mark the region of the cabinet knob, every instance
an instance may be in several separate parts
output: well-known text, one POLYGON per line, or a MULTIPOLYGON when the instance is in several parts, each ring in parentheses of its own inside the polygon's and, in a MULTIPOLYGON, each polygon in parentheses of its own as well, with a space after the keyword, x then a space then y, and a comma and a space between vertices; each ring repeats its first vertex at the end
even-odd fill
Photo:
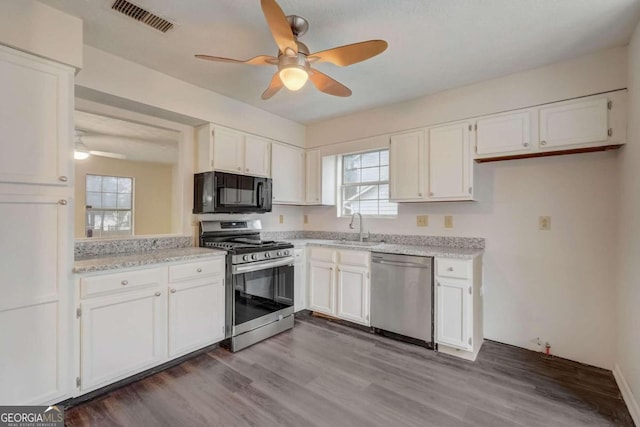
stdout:
POLYGON ((544 146, 548 143, 546 141, 540 141, 540 145, 544 146))
POLYGON ((432 198, 435 194, 433 192, 430 192, 429 194, 432 198))
POLYGON ((176 293, 176 289, 174 288, 173 288, 169 291, 173 294, 174 293, 176 293))
POLYGON ((161 292, 156 292, 155 295, 157 297, 161 296, 161 292))
POLYGON ((66 201, 68 200, 62 199, 57 202, 61 205, 67 205, 68 202, 66 201))
POLYGON ((197 270, 198 273, 201 273, 202 271, 201 267, 200 269, 199 267, 197 270))
POLYGON ((529 145, 529 143, 525 143, 527 142, 523 143, 524 148, 525 147, 528 147, 529 145))
POLYGON ((452 267, 450 267, 446 270, 449 271, 454 271, 454 268, 452 267))
POLYGON ((128 285, 128 280, 123 280, 122 279, 121 284, 124 286, 128 285))
POLYGON ((248 172, 251 170, 248 168, 246 168, 246 171, 248 172))
POLYGON ((440 282, 437 282, 437 286, 440 287, 441 286, 440 282))
POLYGON ((68 181, 68 177, 66 176, 60 176, 58 177, 59 181, 63 182, 67 182, 68 181))
POLYGON ((422 197, 423 194, 420 192, 418 194, 419 197, 422 197))
POLYGON ((241 167, 238 167, 237 170, 240 171, 241 171, 241 167))

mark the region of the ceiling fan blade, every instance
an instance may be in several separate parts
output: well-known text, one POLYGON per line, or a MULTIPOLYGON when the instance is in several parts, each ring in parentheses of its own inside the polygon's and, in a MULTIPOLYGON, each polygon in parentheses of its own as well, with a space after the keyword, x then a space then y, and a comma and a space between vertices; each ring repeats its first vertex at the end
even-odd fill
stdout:
POLYGON ((319 91, 332 95, 342 97, 348 97, 353 93, 350 89, 330 77, 315 69, 311 69, 311 72, 309 78, 319 91))
POLYGON ((298 52, 297 44, 290 25, 284 13, 275 0, 261 0, 261 5, 264 15, 273 37, 281 52, 288 56, 295 56, 298 52))
POLYGON ((279 72, 276 72, 273 76, 269 86, 263 93, 261 97, 264 101, 270 98, 274 95, 283 87, 283 83, 279 76, 279 72))
POLYGON ((107 152, 95 150, 91 150, 88 152, 92 155, 111 158, 124 160, 128 158, 125 155, 117 153, 107 152))
POLYGON ((342 46, 314 53, 308 56, 309 63, 320 62, 330 62, 339 66, 346 66, 369 59, 385 51, 388 46, 387 42, 383 40, 371 40, 342 46))
POLYGON ((219 57, 207 55, 195 55, 196 58, 201 59, 217 62, 238 63, 242 63, 254 65, 275 65, 279 62, 276 57, 265 55, 261 55, 245 60, 238 60, 229 58, 219 57))

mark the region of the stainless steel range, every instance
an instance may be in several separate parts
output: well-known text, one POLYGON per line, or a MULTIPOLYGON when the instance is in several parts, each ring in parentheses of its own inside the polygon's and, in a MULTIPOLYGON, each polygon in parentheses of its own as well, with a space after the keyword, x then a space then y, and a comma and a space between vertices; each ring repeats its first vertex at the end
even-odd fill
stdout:
POLYGON ((226 250, 226 339, 222 345, 234 352, 293 327, 294 321, 294 266, 293 245, 287 242, 267 241, 260 240, 261 220, 248 220, 244 221, 200 221, 200 246, 226 250))

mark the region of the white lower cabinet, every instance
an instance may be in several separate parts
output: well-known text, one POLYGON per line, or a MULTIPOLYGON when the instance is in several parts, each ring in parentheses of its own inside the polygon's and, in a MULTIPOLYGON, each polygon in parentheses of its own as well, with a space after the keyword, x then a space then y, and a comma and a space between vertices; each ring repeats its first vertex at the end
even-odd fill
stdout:
POLYGON ((158 365, 179 356, 220 341, 224 338, 225 314, 224 259, 218 257, 213 259, 200 259, 194 262, 187 262, 109 273, 84 275, 79 278, 79 306, 77 312, 79 335, 79 362, 76 395, 84 394, 158 365))
POLYGON ((298 312, 307 308, 306 264, 305 249, 303 248, 296 248, 294 252, 295 253, 294 274, 294 312, 298 312))
POLYGON ((441 258, 435 258, 435 339, 439 351, 468 359, 475 360, 483 341, 482 297, 481 292, 481 256, 468 260, 441 258))
POLYGON ((346 250, 336 250, 321 248, 309 248, 309 309, 317 312, 364 325, 369 325, 370 289, 370 252, 346 250))

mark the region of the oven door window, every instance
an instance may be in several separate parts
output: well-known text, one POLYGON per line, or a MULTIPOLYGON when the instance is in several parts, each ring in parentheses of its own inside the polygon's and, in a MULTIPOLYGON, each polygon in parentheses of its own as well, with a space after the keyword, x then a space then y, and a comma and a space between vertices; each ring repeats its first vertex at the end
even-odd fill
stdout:
POLYGON ((235 308, 234 325, 236 326, 241 324, 281 310, 285 308, 293 306, 293 279, 294 270, 293 266, 285 266, 234 275, 235 308))

